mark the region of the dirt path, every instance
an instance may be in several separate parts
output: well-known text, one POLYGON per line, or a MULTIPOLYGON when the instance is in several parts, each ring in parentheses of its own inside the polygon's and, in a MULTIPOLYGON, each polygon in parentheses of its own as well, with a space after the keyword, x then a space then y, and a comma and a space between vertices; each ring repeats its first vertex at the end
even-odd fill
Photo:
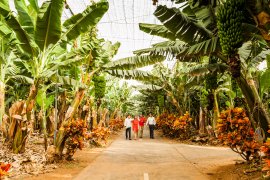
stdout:
POLYGON ((84 180, 88 179, 101 180, 138 180, 155 180, 194 179, 199 180, 210 179, 213 174, 215 174, 214 169, 220 166, 228 165, 234 163, 234 160, 240 160, 236 153, 227 148, 194 146, 193 145, 177 144, 174 142, 168 141, 156 136, 156 139, 149 139, 148 136, 146 138, 139 140, 124 140, 124 134, 122 134, 90 164, 79 174, 74 178, 77 180, 84 180))

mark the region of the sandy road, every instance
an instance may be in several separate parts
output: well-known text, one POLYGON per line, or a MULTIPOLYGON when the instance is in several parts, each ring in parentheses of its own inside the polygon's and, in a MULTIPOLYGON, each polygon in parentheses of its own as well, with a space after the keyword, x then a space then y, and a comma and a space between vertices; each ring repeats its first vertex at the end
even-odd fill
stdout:
POLYGON ((190 180, 188 179, 200 180, 209 179, 215 168, 220 166, 234 163, 234 160, 240 160, 236 153, 227 148, 213 147, 205 147, 173 143, 156 136, 156 139, 149 139, 148 136, 139 140, 125 140, 122 133, 107 149, 103 151, 101 155, 80 173, 75 179, 78 180, 141 180, 190 180))

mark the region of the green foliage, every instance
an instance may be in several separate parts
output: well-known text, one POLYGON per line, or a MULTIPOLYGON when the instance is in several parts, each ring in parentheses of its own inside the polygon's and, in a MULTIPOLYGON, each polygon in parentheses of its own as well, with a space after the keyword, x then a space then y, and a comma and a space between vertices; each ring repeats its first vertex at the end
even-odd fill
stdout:
POLYGON ((139 23, 139 26, 140 30, 145 32, 151 35, 154 35, 162 37, 168 39, 172 40, 176 40, 176 39, 175 35, 168 30, 164 25, 149 24, 143 23, 139 23))
MULTIPOLYGON (((206 89, 209 91, 213 90, 211 89, 216 89, 218 87, 217 80, 217 73, 215 70, 215 72, 207 74, 206 79, 206 83, 205 81, 206 87, 206 89)), ((209 59, 209 64, 213 64, 217 63, 217 58, 212 56, 209 59)))
POLYGON ((5 5, 0 3, 0 13, 4 18, 5 16, 5 23, 14 31, 19 42, 20 42, 19 45, 25 52, 26 53, 33 55, 36 54, 37 49, 36 48, 35 44, 23 27, 20 24, 16 17, 11 14, 10 11, 9 7, 5 5))
POLYGON ((165 59, 165 57, 160 55, 140 55, 135 56, 124 58, 114 61, 112 61, 108 63, 103 66, 104 67, 108 69, 120 69, 131 70, 142 67, 154 64, 160 62, 164 61, 165 59))
POLYGON ((29 13, 28 14, 28 10, 26 4, 24 0, 14 0, 14 3, 18 13, 19 17, 18 20, 19 18, 20 25, 24 27, 24 28, 29 34, 33 35, 34 31, 34 27, 32 19, 29 13))
POLYGON ((187 43, 191 44, 199 40, 202 41, 202 40, 206 40, 210 38, 212 34, 211 31, 208 30, 202 26, 193 19, 189 17, 182 13, 179 9, 173 8, 168 8, 165 6, 160 6, 162 5, 158 6, 154 14, 164 25, 169 31, 175 34, 176 38, 177 38, 187 43))
POLYGON ((263 72, 260 78, 260 83, 261 93, 261 97, 270 87, 270 69, 268 69, 264 72, 263 72))
POLYGON ((47 97, 46 95, 46 91, 44 91, 45 89, 41 90, 38 91, 37 100, 37 104, 45 111, 53 104, 54 100, 54 95, 51 95, 47 97))
POLYGON ((43 50, 49 46, 50 44, 54 44, 59 41, 59 40, 61 36, 61 18, 64 5, 64 1, 62 0, 55 0, 51 1, 45 1, 39 10, 36 24, 35 39, 35 40, 41 50, 43 50))
POLYGON ((63 24, 66 29, 65 32, 65 34, 68 39, 68 40, 72 40, 78 37, 79 35, 84 33, 90 30, 90 28, 91 28, 97 24, 102 17, 107 11, 109 7, 109 5, 107 1, 105 0, 101 0, 101 1, 92 5, 87 7, 83 12, 75 15, 65 21, 64 24, 63 24))
POLYGON ((165 102, 164 95, 162 94, 158 94, 157 98, 158 104, 158 106, 161 108, 159 109, 163 109, 165 104, 165 102))

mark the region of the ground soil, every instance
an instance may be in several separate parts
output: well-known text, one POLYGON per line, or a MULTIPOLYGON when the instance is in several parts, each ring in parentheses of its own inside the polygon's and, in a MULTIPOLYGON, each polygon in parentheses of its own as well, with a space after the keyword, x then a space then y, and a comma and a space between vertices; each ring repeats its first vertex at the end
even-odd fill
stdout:
POLYGON ((223 166, 219 167, 213 171, 213 173, 210 179, 213 180, 257 180, 262 179, 262 173, 258 170, 254 172, 248 172, 256 169, 253 168, 249 166, 251 165, 245 164, 230 164, 232 165, 223 166))
POLYGON ((84 148, 81 150, 79 150, 75 153, 73 161, 65 161, 58 163, 56 163, 57 168, 56 168, 50 172, 33 176, 28 176, 22 177, 22 176, 15 178, 17 179, 38 180, 46 180, 50 179, 65 180, 74 179, 81 171, 95 160, 106 148, 110 146, 113 141, 118 137, 118 133, 113 133, 110 137, 106 146, 104 147, 90 147, 84 148))

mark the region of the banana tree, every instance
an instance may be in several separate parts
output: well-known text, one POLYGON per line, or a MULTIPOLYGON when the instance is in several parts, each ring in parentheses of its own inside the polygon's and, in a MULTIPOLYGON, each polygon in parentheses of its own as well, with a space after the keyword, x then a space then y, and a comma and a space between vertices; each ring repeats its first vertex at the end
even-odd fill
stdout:
MULTIPOLYGON (((248 104, 250 111, 254 112, 253 117, 256 122, 260 123, 266 133, 270 120, 268 114, 262 103, 255 85, 254 80, 251 76, 247 77, 244 70, 240 71, 240 63, 238 55, 230 57, 238 57, 236 58, 229 58, 222 50, 220 38, 221 34, 216 34, 217 26, 217 11, 222 4, 220 1, 208 1, 204 3, 191 3, 194 1, 185 1, 184 9, 170 8, 163 6, 158 6, 154 14, 163 24, 162 31, 156 31, 156 25, 149 26, 145 26, 141 29, 146 32, 154 32, 155 30, 156 35, 165 36, 161 33, 167 32, 164 29, 174 34, 176 40, 166 41, 152 46, 152 48, 136 51, 137 54, 149 53, 153 55, 168 55, 176 57, 179 61, 198 61, 199 57, 210 54, 218 58, 218 63, 224 63, 231 67, 227 69, 234 77, 244 96, 248 104), (148 31, 144 29, 148 27, 148 31), (233 60, 237 61, 235 64, 233 60)), ((256 34, 257 37, 261 36, 260 32, 257 28, 252 16, 248 11, 249 7, 253 4, 245 4, 249 6, 242 9, 245 13, 246 23, 240 23, 239 27, 242 26, 246 29, 243 33, 245 38, 239 43, 247 41, 252 38, 252 34, 256 34)), ((238 46, 232 51, 236 52, 240 44, 235 44, 238 46)), ((158 25, 160 30, 160 25, 158 25)))
POLYGON ((92 27, 96 25, 108 8, 108 1, 101 1, 92 5, 87 7, 84 11, 68 19, 62 24, 61 20, 64 4, 64 0, 48 1, 44 2, 41 7, 38 7, 36 1, 33 1, 27 6, 24 0, 19 1, 15 0, 14 3, 18 13, 17 16, 13 15, 7 3, 0 2, 0 13, 2 17, 5 17, 4 22, 15 35, 17 39, 17 54, 23 60, 23 63, 26 68, 32 75, 34 81, 30 89, 29 95, 26 104, 26 111, 28 122, 31 118, 31 112, 34 106, 39 87, 47 78, 49 78, 55 74, 57 69, 66 65, 80 60, 76 51, 66 52, 66 45, 74 40, 82 34, 88 31, 92 27), (32 13, 34 11, 37 13, 32 13))
POLYGON ((9 50, 4 48, 5 45, 2 44, 2 50, 0 54, 0 63, 1 61, 0 68, 0 128, 2 124, 3 115, 5 114, 5 100, 6 88, 10 86, 11 79, 12 80, 17 80, 17 83, 21 83, 30 84, 34 81, 29 77, 25 76, 26 75, 21 74, 21 69, 18 65, 21 61, 16 56, 13 51, 9 51, 9 50))
POLYGON ((49 87, 50 86, 43 85, 43 87, 38 91, 37 98, 37 103, 39 106, 41 110, 40 109, 41 117, 41 124, 44 137, 44 142, 45 150, 47 150, 48 143, 47 140, 47 111, 49 107, 53 104, 54 100, 54 96, 52 95, 51 95, 47 97, 46 92, 49 87))
POLYGON ((110 119, 114 119, 117 113, 120 112, 121 112, 122 107, 128 100, 131 94, 131 89, 125 81, 121 86, 119 80, 116 78, 112 77, 107 83, 106 94, 105 92, 104 103, 103 107, 109 107, 109 109, 112 113, 110 115, 110 119))
POLYGON ((86 43, 92 42, 90 44, 91 50, 85 53, 80 66, 79 76, 76 78, 80 85, 75 87, 75 96, 74 100, 68 109, 64 119, 61 124, 55 142, 56 150, 56 154, 60 157, 62 157, 62 153, 65 146, 65 142, 67 138, 65 131, 61 127, 73 119, 79 107, 83 101, 86 94, 91 87, 91 82, 93 82, 93 77, 97 77, 101 74, 107 73, 116 76, 124 78, 133 78, 142 80, 149 77, 150 73, 138 70, 129 70, 137 67, 141 67, 152 64, 156 62, 164 61, 164 56, 137 56, 120 59, 115 61, 111 61, 111 59, 115 54, 119 47, 119 43, 113 44, 108 43, 103 41, 95 36, 92 28, 92 31, 84 36, 81 36, 81 41, 78 43, 76 43, 77 48, 84 47, 86 43))

